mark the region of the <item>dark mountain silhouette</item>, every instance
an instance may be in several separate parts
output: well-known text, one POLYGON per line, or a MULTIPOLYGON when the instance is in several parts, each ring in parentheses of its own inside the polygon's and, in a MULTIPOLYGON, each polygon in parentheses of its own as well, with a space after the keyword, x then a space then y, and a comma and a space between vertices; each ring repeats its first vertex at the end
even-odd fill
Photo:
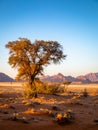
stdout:
POLYGON ((45 82, 68 82, 81 83, 98 83, 98 73, 91 73, 84 75, 79 76, 75 78, 76 77, 68 76, 64 76, 63 74, 59 73, 57 75, 49 76, 49 75, 41 77, 40 79, 45 82))
POLYGON ((7 75, 3 73, 0 73, 0 82, 13 82, 15 80, 13 79, 7 75))

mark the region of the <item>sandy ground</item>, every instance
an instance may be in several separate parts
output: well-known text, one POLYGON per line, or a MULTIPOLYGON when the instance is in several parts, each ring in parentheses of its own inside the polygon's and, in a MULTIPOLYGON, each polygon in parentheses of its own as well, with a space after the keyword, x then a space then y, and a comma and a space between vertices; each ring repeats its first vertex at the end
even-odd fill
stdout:
MULTIPOLYGON (((98 97, 97 92, 98 86, 95 88, 93 90, 91 86, 90 86, 92 94, 90 93, 88 97, 85 97, 74 94, 63 95, 59 96, 55 95, 46 95, 40 94, 39 93, 38 98, 27 99, 22 96, 22 88, 18 86, 18 87, 15 86, 11 84, 11 85, 6 86, 2 85, 0 87, 0 130, 98 130, 98 97), (67 123, 63 125, 59 125, 58 123, 54 121, 55 117, 53 116, 57 113, 65 113, 70 110, 71 111, 73 112, 74 118, 71 123, 67 123), (95 90, 96 88, 96 92, 95 90)), ((76 90, 77 89, 74 89, 74 93, 76 90)))

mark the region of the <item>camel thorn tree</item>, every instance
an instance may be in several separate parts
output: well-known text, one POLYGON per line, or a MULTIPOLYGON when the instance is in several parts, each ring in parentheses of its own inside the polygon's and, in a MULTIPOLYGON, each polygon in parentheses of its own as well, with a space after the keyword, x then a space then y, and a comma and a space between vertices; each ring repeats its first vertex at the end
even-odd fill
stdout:
POLYGON ((38 76, 43 74, 43 71, 44 67, 48 65, 53 63, 55 64, 60 63, 64 58, 65 60, 66 55, 63 54, 62 47, 57 41, 49 41, 39 40, 35 40, 33 44, 30 40, 29 40, 25 38, 19 38, 19 39, 15 41, 9 42, 6 44, 6 48, 10 49, 9 50, 9 58, 8 63, 13 67, 11 68, 16 68, 18 71, 18 73, 16 77, 17 80, 21 79, 24 80, 28 81, 30 88, 30 89, 35 92, 32 95, 32 96, 37 97, 37 92, 35 84, 35 78, 38 76))

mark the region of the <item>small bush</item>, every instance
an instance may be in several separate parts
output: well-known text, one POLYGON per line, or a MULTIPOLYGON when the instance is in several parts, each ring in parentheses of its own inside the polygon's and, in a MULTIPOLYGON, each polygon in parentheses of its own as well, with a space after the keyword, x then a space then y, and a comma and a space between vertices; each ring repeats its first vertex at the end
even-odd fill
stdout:
POLYGON ((29 84, 30 83, 26 83, 24 84, 23 85, 24 90, 23 95, 24 97, 29 98, 36 97, 36 91, 34 91, 33 86, 31 90, 31 88, 29 84))
POLYGON ((87 89, 84 89, 83 93, 82 94, 83 97, 88 97, 89 93, 88 95, 87 89))
POLYGON ((58 123, 59 125, 63 125, 71 123, 74 119, 74 113, 70 112, 72 111, 68 111, 65 113, 57 113, 55 116, 54 121, 58 123))
POLYGON ((55 94, 59 92, 59 85, 54 83, 52 84, 44 83, 40 83, 36 85, 37 91, 38 93, 43 94, 55 94))
POLYGON ((53 94, 51 95, 56 94, 57 94, 59 89, 59 86, 55 84, 51 85, 47 85, 46 88, 46 94, 53 94))
POLYGON ((44 83, 40 84, 42 83, 37 84, 39 83, 36 84, 37 92, 40 94, 44 94, 46 90, 46 85, 44 83))
POLYGON ((12 120, 15 121, 16 121, 20 118, 18 116, 20 115, 16 112, 14 113, 13 114, 12 120))
POLYGON ((23 91, 23 96, 25 96, 27 98, 31 98, 37 96, 35 95, 37 90, 37 93, 42 94, 53 94, 51 95, 56 94, 61 92, 59 85, 60 84, 54 84, 56 83, 51 84, 39 82, 40 83, 36 82, 35 85, 36 85, 36 92, 33 88, 35 88, 35 87, 32 86, 32 89, 31 88, 29 84, 30 83, 27 83, 23 84, 24 92, 23 91))

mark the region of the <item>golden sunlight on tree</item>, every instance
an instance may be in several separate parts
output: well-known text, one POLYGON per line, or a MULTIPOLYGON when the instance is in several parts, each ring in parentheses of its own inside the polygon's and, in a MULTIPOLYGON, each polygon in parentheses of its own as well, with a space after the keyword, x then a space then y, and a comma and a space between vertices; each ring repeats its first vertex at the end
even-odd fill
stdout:
POLYGON ((43 74, 43 71, 44 67, 52 63, 56 64, 61 62, 64 58, 65 60, 66 55, 63 54, 62 47, 57 41, 51 41, 37 40, 33 43, 31 43, 31 41, 25 38, 20 38, 20 39, 15 41, 9 42, 6 44, 6 48, 9 48, 9 63, 13 68, 17 68, 18 72, 18 73, 16 77, 17 80, 20 79, 28 81, 30 89, 33 91, 32 96, 37 97, 37 92, 36 87, 34 82, 36 77, 43 74))

